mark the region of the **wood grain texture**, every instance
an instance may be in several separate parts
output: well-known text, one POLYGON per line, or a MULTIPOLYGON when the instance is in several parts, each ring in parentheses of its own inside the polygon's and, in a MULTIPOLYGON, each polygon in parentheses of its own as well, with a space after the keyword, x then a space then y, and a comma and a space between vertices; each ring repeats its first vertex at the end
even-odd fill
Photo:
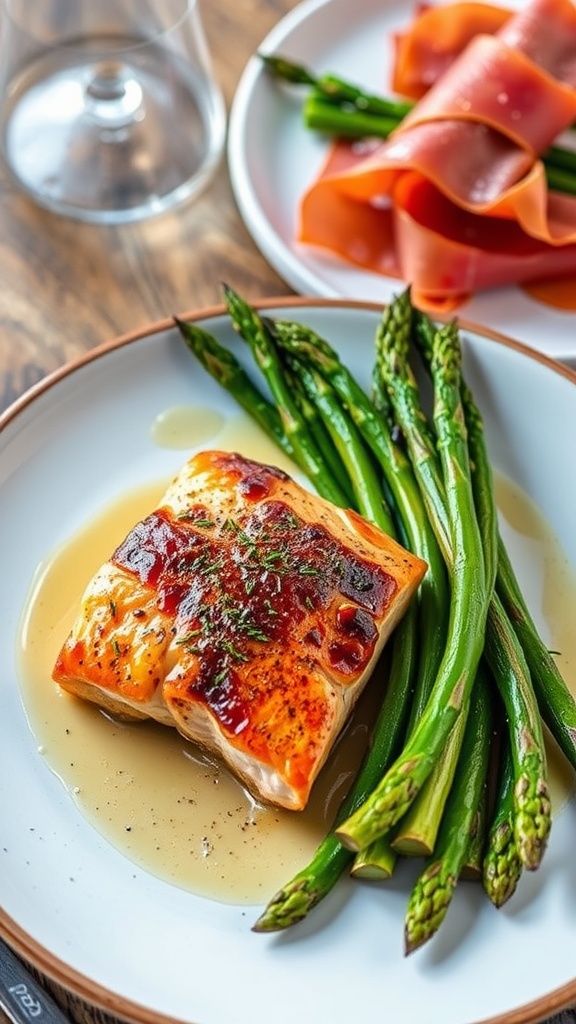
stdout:
MULTIPOLYGON (((216 178, 198 198, 163 216, 121 227, 102 227, 69 220, 36 207, 0 170, 0 411, 45 374, 89 348, 152 321, 221 301, 220 283, 225 280, 251 298, 288 294, 291 290, 265 262, 242 223, 233 198, 224 155, 216 178)), ((201 0, 201 10, 215 71, 224 92, 227 111, 245 64, 272 26, 296 4, 291 0, 201 0)))

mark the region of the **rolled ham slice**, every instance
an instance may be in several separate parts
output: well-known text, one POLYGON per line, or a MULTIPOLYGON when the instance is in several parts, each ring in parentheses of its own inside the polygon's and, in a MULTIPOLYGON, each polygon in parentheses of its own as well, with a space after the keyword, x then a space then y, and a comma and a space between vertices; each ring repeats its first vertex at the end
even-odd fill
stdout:
POLYGON ((303 242, 328 248, 356 265, 410 281, 415 301, 422 306, 449 308, 474 291, 496 285, 576 271, 576 198, 549 192, 540 155, 576 117, 576 9, 570 0, 535 0, 521 13, 506 17, 495 35, 475 35, 386 142, 361 147, 342 142, 332 149, 321 173, 301 201, 298 237, 303 242))
POLYGON ((493 35, 501 28, 511 15, 511 11, 485 3, 458 2, 439 6, 422 5, 408 29, 393 34, 394 62, 391 81, 391 87, 394 92, 418 100, 440 78, 469 43, 478 35, 493 35))

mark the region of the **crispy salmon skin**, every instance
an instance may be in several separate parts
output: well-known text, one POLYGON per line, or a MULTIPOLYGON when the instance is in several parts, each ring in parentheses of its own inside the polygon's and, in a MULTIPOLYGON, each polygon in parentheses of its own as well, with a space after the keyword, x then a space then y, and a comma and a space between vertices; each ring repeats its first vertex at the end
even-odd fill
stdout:
POLYGON ((52 676, 65 691, 129 718, 150 718, 176 727, 184 736, 218 755, 258 799, 295 810, 305 807, 315 779, 373 668, 389 635, 405 611, 427 569, 425 564, 353 511, 343 511, 304 489, 283 471, 230 452, 204 451, 191 458, 168 488, 159 505, 133 529, 90 582, 82 598, 79 613, 57 659, 52 676))

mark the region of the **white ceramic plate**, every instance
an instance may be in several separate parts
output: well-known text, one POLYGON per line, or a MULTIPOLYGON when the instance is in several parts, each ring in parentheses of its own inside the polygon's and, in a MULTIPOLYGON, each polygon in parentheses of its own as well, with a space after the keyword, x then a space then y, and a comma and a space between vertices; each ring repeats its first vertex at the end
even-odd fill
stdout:
MULTIPOLYGON (((110 846, 78 811, 72 798, 40 757, 22 706, 14 650, 20 613, 37 564, 101 506, 134 486, 168 477, 181 465, 185 453, 154 446, 149 427, 161 411, 183 404, 209 405, 225 416, 237 416, 236 406, 191 358, 175 330, 166 322, 94 352, 37 386, 0 419, 0 707, 0 933, 40 968, 88 1000, 129 1019, 150 1022, 165 1018, 201 1024, 313 1024, 326 1020, 390 1019, 396 1024, 468 1024, 488 1018, 512 1024, 534 1021, 575 1000, 574 923, 576 917, 575 800, 567 805, 554 824, 550 846, 540 871, 524 877, 512 902, 497 913, 475 885, 461 885, 442 930, 428 946, 406 960, 402 954, 402 925, 410 879, 402 870, 382 891, 345 880, 303 925, 280 937, 256 935, 249 931, 259 908, 232 906, 197 897, 148 874, 110 846)), ((576 375, 524 348, 466 331, 466 374, 485 416, 494 465, 527 491, 555 531, 572 570, 576 569, 576 533, 572 525, 576 498, 576 375)), ((309 300, 273 304, 273 311, 307 322, 330 339, 368 387, 377 308, 309 300)), ((543 568, 529 539, 512 543, 511 553, 543 630, 549 628, 540 606, 544 588, 543 568)), ((205 327, 248 359, 221 310, 198 316, 205 327)))
MULTIPOLYGON (((301 196, 320 168, 326 155, 326 142, 304 129, 301 119, 301 92, 287 90, 269 79, 257 54, 249 60, 234 97, 229 124, 228 163, 237 204, 247 227, 265 257, 289 285, 302 294, 388 302, 400 282, 361 270, 295 241, 296 212, 301 196)), ((385 92, 391 57, 389 43, 390 32, 408 23, 412 8, 399 0, 309 0, 300 4, 276 26, 259 47, 259 52, 284 54, 320 72, 333 71, 378 93, 385 92)), ((478 294, 457 312, 464 318, 500 331, 553 357, 570 362, 576 356, 575 313, 554 310, 532 299, 514 286, 478 294)))

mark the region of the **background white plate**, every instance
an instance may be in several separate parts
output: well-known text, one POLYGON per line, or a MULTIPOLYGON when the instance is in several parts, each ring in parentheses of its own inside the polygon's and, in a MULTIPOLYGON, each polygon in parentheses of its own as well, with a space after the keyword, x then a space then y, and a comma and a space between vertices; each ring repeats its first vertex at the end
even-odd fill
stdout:
MULTIPOLYGON (((194 361, 175 330, 164 324, 95 352, 39 385, 0 419, 0 709, 0 933, 42 969, 85 998, 131 1019, 152 1022, 162 1015, 197 1024, 312 1024, 327 1020, 389 1019, 396 1024, 465 1024, 491 1017, 514 1024, 537 1020, 576 999, 574 924, 576 917, 575 800, 568 805, 554 824, 550 846, 540 871, 524 877, 512 902, 498 914, 476 886, 462 884, 437 939, 407 960, 402 956, 402 925, 411 874, 403 868, 382 891, 345 880, 302 926, 278 937, 250 933, 259 908, 229 906, 194 896, 148 874, 110 846, 78 811, 72 799, 39 755, 20 700, 14 648, 20 613, 37 564, 99 508, 134 485, 162 479, 178 469, 186 455, 154 446, 149 430, 158 413, 184 403, 210 405, 229 417, 238 409, 194 361)), ((576 470, 573 440, 576 435, 576 377, 556 363, 469 331, 466 335, 466 375, 485 414, 494 463, 531 495, 555 530, 573 570, 576 566, 576 470)), ((368 385, 377 309, 307 302, 296 308, 283 300, 273 311, 305 321, 332 340, 364 384, 368 385)), ((530 546, 510 550, 538 615, 543 584, 541 567, 530 546)), ((209 314, 201 322, 243 358, 249 358, 223 315, 209 314)))
MULTIPOLYGON (((326 142, 302 127, 301 104, 304 91, 286 89, 270 79, 257 55, 249 60, 234 98, 229 121, 228 161, 236 202, 247 227, 265 257, 288 284, 302 294, 387 302, 401 287, 400 282, 361 270, 295 241, 296 214, 300 198, 319 170, 326 156, 326 142)), ((300 4, 274 28, 259 47, 260 52, 285 54, 319 72, 332 71, 375 92, 389 94, 390 32, 408 24, 414 8, 399 0, 309 0, 300 4)), ((479 293, 457 311, 461 317, 503 332, 547 354, 570 363, 576 358, 576 314, 557 310, 535 301, 514 286, 479 293)), ((507 7, 519 6, 519 0, 512 0, 507 7)))

